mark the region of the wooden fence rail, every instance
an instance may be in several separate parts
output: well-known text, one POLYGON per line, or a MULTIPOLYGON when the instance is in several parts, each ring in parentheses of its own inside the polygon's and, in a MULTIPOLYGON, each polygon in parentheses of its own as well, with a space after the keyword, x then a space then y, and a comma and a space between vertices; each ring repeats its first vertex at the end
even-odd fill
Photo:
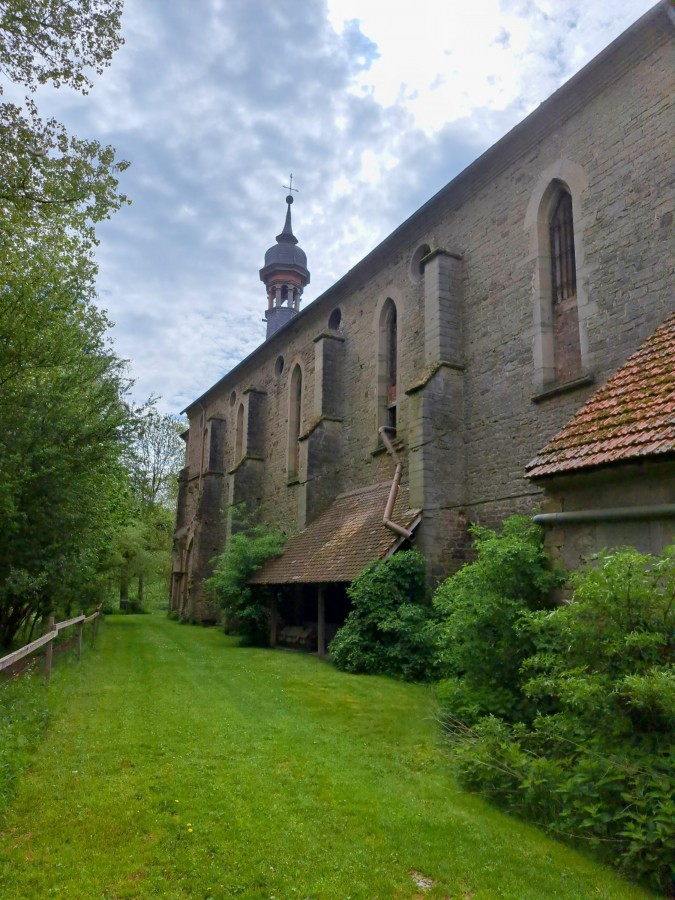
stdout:
POLYGON ((101 606, 99 606, 91 616, 85 616, 83 612, 78 616, 55 624, 53 615, 49 617, 48 632, 25 646, 5 656, 0 659, 0 671, 9 667, 41 647, 47 644, 45 656, 45 679, 48 683, 50 678, 53 658, 53 642, 60 632, 71 627, 77 626, 77 660, 81 659, 83 635, 84 626, 89 623, 93 623, 92 630, 92 644, 97 633, 99 623, 102 617, 101 606))

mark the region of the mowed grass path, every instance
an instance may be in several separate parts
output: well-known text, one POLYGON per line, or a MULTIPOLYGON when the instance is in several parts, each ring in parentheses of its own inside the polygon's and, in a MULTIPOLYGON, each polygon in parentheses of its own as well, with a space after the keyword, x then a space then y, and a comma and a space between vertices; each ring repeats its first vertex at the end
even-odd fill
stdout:
POLYGON ((79 669, 56 674, 51 690, 64 692, 61 708, 0 830, 0 898, 221 898, 384 898, 449 897, 453 900, 583 898, 618 900, 650 896, 583 856, 494 811, 477 798, 457 792, 449 761, 440 748, 430 690, 378 678, 347 676, 311 656, 240 648, 218 631, 181 626, 160 617, 109 617, 94 651, 87 652, 79 669), (410 872, 417 872, 435 881, 429 892, 417 887, 410 872))

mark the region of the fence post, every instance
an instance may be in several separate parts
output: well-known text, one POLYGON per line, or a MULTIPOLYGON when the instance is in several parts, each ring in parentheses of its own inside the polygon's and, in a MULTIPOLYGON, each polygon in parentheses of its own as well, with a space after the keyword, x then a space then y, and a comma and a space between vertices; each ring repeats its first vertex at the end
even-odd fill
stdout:
POLYGON ((91 647, 93 647, 97 633, 99 624, 100 612, 97 608, 96 615, 92 623, 91 647))
MULTIPOLYGON (((83 635, 84 623, 80 622, 78 625, 77 646, 77 658, 78 662, 81 661, 83 635)), ((84 616, 84 611, 81 610, 81 615, 84 616)))
MULTIPOLYGON (((45 682, 49 683, 51 674, 53 655, 53 640, 47 643, 45 657, 45 682)), ((55 620, 53 615, 49 617, 48 624, 48 630, 50 633, 54 631, 55 625, 55 620)))

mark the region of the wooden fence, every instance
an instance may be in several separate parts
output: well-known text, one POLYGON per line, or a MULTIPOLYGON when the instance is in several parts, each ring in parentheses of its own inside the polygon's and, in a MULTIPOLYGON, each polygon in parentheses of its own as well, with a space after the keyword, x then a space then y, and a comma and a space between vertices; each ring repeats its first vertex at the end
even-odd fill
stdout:
POLYGON ((103 616, 100 605, 91 616, 86 617, 83 612, 78 616, 56 624, 53 616, 49 617, 48 632, 44 635, 21 648, 5 656, 0 659, 0 671, 9 668, 25 657, 46 645, 45 656, 45 679, 47 683, 50 679, 53 659, 54 641, 58 636, 60 632, 72 627, 77 627, 76 640, 76 654, 78 661, 81 659, 84 627, 87 623, 92 623, 92 644, 98 631, 99 622, 103 616))

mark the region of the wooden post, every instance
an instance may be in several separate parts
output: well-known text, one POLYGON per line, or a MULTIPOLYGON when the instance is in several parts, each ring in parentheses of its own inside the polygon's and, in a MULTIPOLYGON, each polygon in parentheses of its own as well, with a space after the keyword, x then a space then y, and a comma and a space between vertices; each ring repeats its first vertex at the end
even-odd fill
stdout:
POLYGON ((270 631, 269 642, 271 649, 277 646, 277 625, 278 619, 276 590, 272 599, 270 614, 270 631))
MULTIPOLYGON (((46 647, 45 660, 45 682, 49 684, 51 673, 53 657, 53 641, 49 641, 46 647)), ((54 616, 50 616, 48 622, 48 632, 53 632, 55 628, 55 621, 54 616)))
POLYGON ((317 652, 319 657, 325 657, 325 598, 323 585, 319 585, 317 597, 318 603, 317 628, 317 652))
MULTIPOLYGON (((84 625, 83 621, 78 623, 77 646, 77 658, 78 662, 81 660, 82 650, 83 633, 84 625)), ((81 615, 84 616, 84 611, 81 611, 81 615)))
POLYGON ((101 615, 99 608, 96 612, 96 616, 92 623, 91 646, 93 647, 98 628, 100 615, 101 615))

